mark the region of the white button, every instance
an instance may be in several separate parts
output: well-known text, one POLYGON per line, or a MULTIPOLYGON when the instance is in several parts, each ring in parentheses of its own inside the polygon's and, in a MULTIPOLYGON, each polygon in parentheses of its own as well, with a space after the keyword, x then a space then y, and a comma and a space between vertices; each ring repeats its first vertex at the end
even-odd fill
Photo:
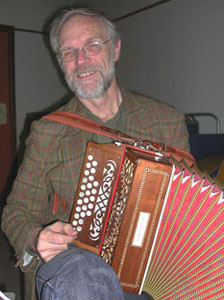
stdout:
POLYGON ((83 177, 82 181, 83 183, 87 183, 88 180, 87 177, 83 177))
POLYGON ((85 194, 87 195, 85 196, 90 196, 90 194, 91 194, 89 190, 87 190, 85 194))
POLYGON ((88 208, 91 209, 93 208, 93 204, 91 202, 89 205, 88 203, 88 208))
POLYGON ((93 181, 94 180, 94 176, 90 175, 89 178, 90 181, 93 181))
POLYGON ((84 203, 88 203, 89 201, 89 200, 86 196, 84 199, 84 203))
POLYGON ((78 226, 77 229, 78 232, 81 232, 82 231, 82 227, 80 226, 78 226))
POLYGON ((85 170, 84 173, 84 175, 88 176, 89 175, 89 171, 87 170, 85 170))
POLYGON ((77 213, 74 214, 74 219, 79 219, 79 214, 77 213))
POLYGON ((92 195, 93 193, 94 195, 98 192, 97 191, 96 189, 92 189, 91 193, 92 191, 92 195))
POLYGON ((86 168, 89 168, 87 169, 91 168, 91 163, 86 163, 86 168))
POLYGON ((87 186, 87 188, 91 189, 92 188, 92 184, 90 183, 88 183, 87 186))
POLYGON ((90 196, 90 201, 93 202, 95 201, 95 197, 94 196, 90 196))
POLYGON ((91 174, 95 174, 96 173, 96 169, 95 168, 91 168, 90 170, 91 174))
POLYGON ((80 190, 84 190, 82 191, 86 190, 86 185, 82 184, 80 188, 82 189, 80 190))
POLYGON ((87 210, 87 206, 85 205, 83 205, 82 208, 83 211, 86 211, 87 210))
POLYGON ((94 167, 96 167, 98 163, 96 162, 98 161, 93 161, 92 163, 94 167))
POLYGON ((81 212, 80 214, 83 219, 86 215, 86 213, 85 212, 81 212))

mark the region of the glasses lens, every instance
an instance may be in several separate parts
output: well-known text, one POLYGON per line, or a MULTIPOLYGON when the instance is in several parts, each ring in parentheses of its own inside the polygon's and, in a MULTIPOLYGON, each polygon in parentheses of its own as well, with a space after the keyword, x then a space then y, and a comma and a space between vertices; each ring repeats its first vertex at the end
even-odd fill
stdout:
POLYGON ((93 42, 86 44, 84 48, 85 51, 87 55, 95 55, 99 53, 100 52, 102 48, 102 44, 101 44, 98 42, 93 42))
POLYGON ((73 50, 69 49, 68 50, 64 50, 61 52, 61 56, 63 60, 63 61, 67 62, 73 60, 75 56, 75 52, 73 48, 73 50))

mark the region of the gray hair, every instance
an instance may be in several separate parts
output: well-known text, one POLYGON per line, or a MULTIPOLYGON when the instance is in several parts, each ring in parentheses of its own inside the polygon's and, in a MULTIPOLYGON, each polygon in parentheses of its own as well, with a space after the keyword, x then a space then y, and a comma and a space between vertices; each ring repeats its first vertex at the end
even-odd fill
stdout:
MULTIPOLYGON (((56 19, 52 22, 50 32, 50 38, 51 46, 54 52, 58 55, 60 47, 59 38, 60 32, 64 24, 71 18, 75 16, 86 16, 95 17, 99 19, 105 27, 108 37, 112 42, 113 47, 113 51, 115 50, 116 42, 119 38, 119 35, 114 24, 104 16, 104 14, 95 10, 91 9, 83 8, 76 9, 72 8, 71 9, 63 11, 62 12, 56 19)), ((62 61, 61 63, 60 58, 58 56, 59 64, 62 65, 62 61)))

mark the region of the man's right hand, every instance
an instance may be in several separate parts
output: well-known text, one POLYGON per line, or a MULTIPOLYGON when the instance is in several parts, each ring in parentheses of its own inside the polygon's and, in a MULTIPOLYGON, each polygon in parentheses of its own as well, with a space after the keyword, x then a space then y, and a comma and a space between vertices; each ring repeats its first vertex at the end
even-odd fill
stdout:
POLYGON ((38 236, 36 247, 37 251, 43 260, 46 262, 50 260, 55 256, 68 248, 68 244, 73 242, 77 235, 77 233, 73 228, 71 224, 62 222, 61 221, 57 221, 41 230, 38 236))

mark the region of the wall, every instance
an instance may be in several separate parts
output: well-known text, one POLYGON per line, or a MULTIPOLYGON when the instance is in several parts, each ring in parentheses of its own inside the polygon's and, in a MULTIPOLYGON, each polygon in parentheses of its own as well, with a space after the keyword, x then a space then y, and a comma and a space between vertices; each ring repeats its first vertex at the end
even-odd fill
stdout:
MULTIPOLYGON (((223 37, 224 19, 224 0, 172 0, 163 4, 115 23, 122 36, 122 53, 118 68, 119 80, 125 87, 159 99, 175 106, 187 113, 207 112, 216 114, 219 118, 221 123, 221 131, 224 132, 224 85, 223 81, 224 75, 224 41, 223 37)), ((112 19, 159 1, 138 1, 134 0, 124 1, 115 0, 109 3, 103 0, 95 0, 96 6, 105 11, 112 19)), ((206 117, 198 118, 201 133, 214 133, 216 129, 214 118, 206 117)))
MULTIPOLYGON (((133 90, 141 92, 174 105, 185 112, 210 112, 216 114, 219 118, 221 122, 221 130, 224 131, 224 54, 224 41, 223 37, 224 21, 224 0, 174 0, 150 10, 124 20, 117 22, 117 26, 123 37, 123 51, 119 68, 120 80, 127 87, 133 90)), ((215 121, 211 118, 199 118, 201 132, 215 133, 215 121)))

